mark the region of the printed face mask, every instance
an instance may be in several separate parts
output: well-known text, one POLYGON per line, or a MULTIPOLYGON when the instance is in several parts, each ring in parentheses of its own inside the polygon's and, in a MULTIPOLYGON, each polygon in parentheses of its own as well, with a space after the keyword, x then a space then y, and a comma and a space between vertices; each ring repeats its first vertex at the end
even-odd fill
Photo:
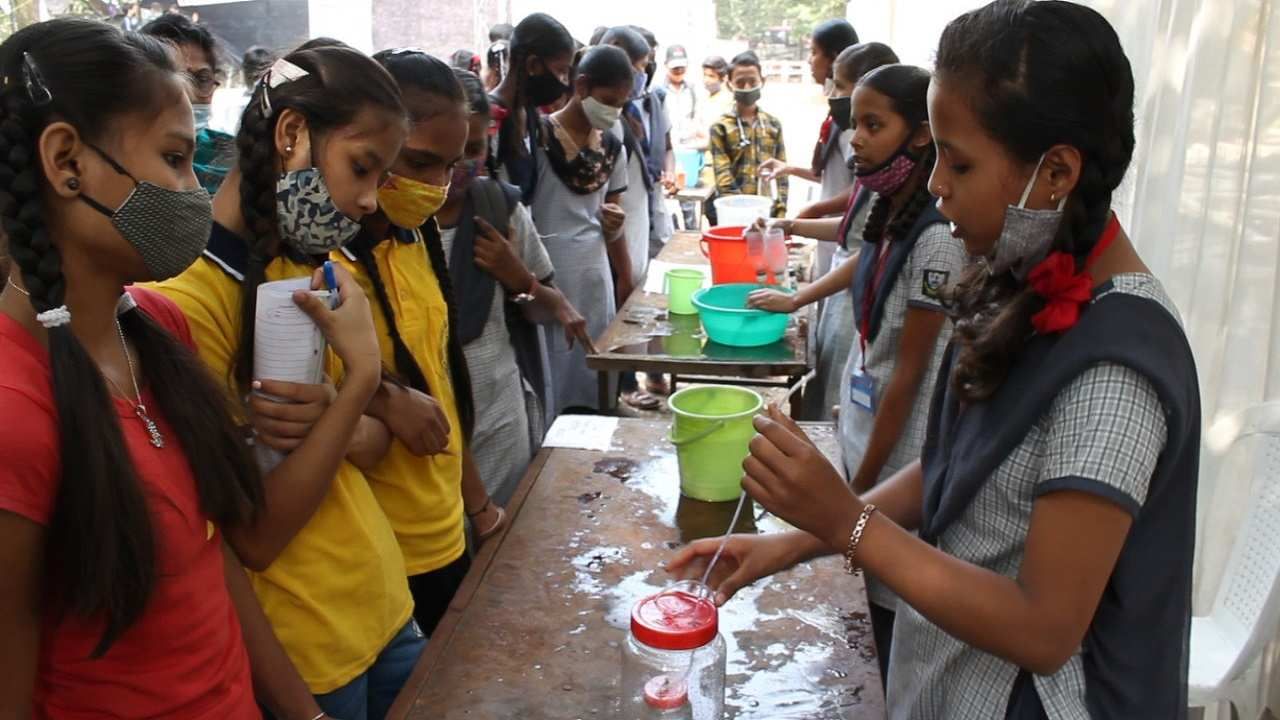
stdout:
POLYGON ((378 194, 379 205, 389 220, 396 226, 407 229, 414 229, 420 227, 444 205, 451 185, 439 186, 392 174, 379 189, 378 194))
POLYGON ((622 109, 607 105, 588 95, 583 101, 583 109, 592 127, 598 130, 607 130, 613 127, 621 117, 622 109))
POLYGON ((853 157, 848 161, 848 165, 863 186, 883 196, 892 195, 902 187, 918 163, 918 159, 911 156, 909 151, 910 135, 890 158, 873 169, 857 171, 853 157))
POLYGON ((104 151, 90 145, 117 172, 135 182, 134 189, 119 208, 111 210, 82 192, 78 197, 110 220, 124 239, 138 251, 153 281, 164 281, 180 274, 199 258, 206 247, 212 226, 211 198, 204 188, 182 191, 161 187, 145 181, 140 182, 104 151))
POLYGON ((481 165, 479 161, 474 159, 465 159, 455 164, 451 176, 447 200, 454 200, 464 195, 474 178, 478 176, 481 165))
POLYGON ((1036 210, 1025 207, 1044 159, 1043 153, 1024 189, 1017 206, 1006 206, 1004 224, 989 260, 991 273, 1010 271, 1020 281, 1024 281, 1030 271, 1048 255, 1062 218, 1067 198, 1063 197, 1055 209, 1036 210))
POLYGON ((313 167, 285 173, 278 179, 276 189, 277 228, 280 238, 300 253, 308 255, 323 255, 342 247, 355 238, 360 230, 360 224, 343 214, 336 206, 319 169, 313 167))

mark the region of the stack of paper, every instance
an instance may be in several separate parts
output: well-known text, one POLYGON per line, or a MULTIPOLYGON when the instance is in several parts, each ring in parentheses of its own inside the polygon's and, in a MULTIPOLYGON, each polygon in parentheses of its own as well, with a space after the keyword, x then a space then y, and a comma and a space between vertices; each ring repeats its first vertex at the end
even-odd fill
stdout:
MULTIPOLYGON (((254 378, 304 384, 318 384, 323 381, 326 343, 321 331, 295 303, 291 295, 298 290, 310 290, 311 282, 309 277, 265 283, 258 287, 254 333, 254 378)), ((265 474, 283 461, 284 454, 258 444, 255 449, 259 464, 265 474)), ((332 294, 328 291, 311 291, 312 295, 328 301, 332 294)))

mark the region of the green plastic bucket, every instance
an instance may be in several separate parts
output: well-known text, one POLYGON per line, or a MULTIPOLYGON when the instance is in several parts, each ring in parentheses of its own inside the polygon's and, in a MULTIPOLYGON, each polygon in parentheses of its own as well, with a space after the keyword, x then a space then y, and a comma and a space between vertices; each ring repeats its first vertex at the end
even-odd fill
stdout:
POLYGON ((693 269, 671 269, 666 271, 664 281, 668 298, 668 313, 678 315, 694 315, 698 312, 692 303, 692 295, 701 288, 705 277, 702 271, 693 269))
POLYGON ((712 502, 736 500, 741 492, 742 464, 749 453, 749 443, 756 433, 752 423, 754 417, 763 407, 763 398, 755 391, 733 386, 694 386, 678 391, 670 397, 668 403, 674 416, 670 440, 676 445, 682 494, 694 499, 712 502))

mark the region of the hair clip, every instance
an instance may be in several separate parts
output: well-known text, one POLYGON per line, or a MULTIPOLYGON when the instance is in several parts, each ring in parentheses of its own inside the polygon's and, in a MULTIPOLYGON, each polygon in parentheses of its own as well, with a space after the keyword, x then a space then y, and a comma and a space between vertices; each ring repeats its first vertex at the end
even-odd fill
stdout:
POLYGON ((24 84, 29 97, 37 108, 51 103, 53 98, 45 83, 33 56, 28 52, 23 52, 23 67, 22 71, 24 84))
POLYGON ((309 72, 281 57, 271 66, 265 76, 269 88, 273 89, 283 84, 298 80, 309 75, 309 72))
POLYGON ((264 115, 270 116, 272 110, 269 98, 269 91, 281 85, 301 79, 309 75, 309 72, 283 58, 279 58, 261 77, 259 81, 262 93, 262 109, 264 115))

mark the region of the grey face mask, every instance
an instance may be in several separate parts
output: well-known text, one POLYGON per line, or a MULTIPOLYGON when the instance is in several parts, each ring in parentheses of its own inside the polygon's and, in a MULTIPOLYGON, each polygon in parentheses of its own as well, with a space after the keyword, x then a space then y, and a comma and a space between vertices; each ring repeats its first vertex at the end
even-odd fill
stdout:
POLYGON ((138 251, 153 281, 163 281, 179 275, 197 260, 207 245, 213 223, 210 195, 202 188, 182 191, 174 190, 138 180, 100 148, 89 145, 120 174, 132 179, 136 187, 118 209, 113 210, 82 193, 77 196, 93 208, 110 219, 122 237, 138 251))
POLYGON ((735 100, 739 103, 745 106, 752 106, 758 103, 761 93, 761 87, 757 87, 748 89, 736 89, 734 92, 735 100))
POLYGON ((1061 200, 1056 209, 1038 210, 1025 207, 1044 159, 1043 153, 1022 194, 1018 206, 1008 206, 1005 213, 1004 225, 993 252, 988 261, 991 272, 995 275, 1009 270, 1020 282, 1025 280, 1030 271, 1048 255, 1062 218, 1067 197, 1061 200))

